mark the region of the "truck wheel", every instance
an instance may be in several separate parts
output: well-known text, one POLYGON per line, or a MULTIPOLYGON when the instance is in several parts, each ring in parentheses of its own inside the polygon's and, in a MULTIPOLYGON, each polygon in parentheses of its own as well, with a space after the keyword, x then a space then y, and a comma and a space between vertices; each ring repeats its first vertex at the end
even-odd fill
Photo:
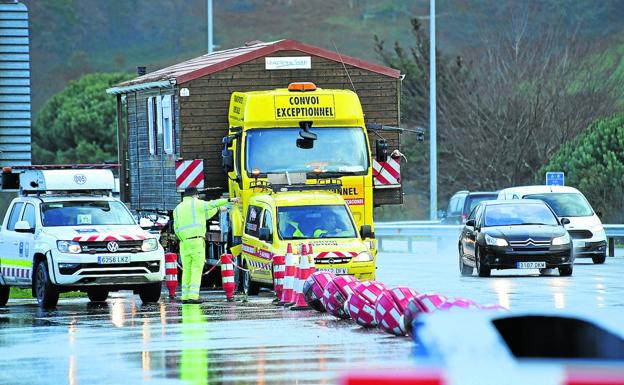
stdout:
POLYGON ((593 256, 592 259, 593 263, 596 264, 602 264, 604 263, 606 259, 606 255, 599 255, 597 256, 593 256))
POLYGON ((45 261, 40 261, 37 266, 33 283, 38 304, 42 307, 47 309, 56 307, 59 299, 59 292, 55 285, 51 283, 50 277, 47 269, 47 265, 45 261))
POLYGON ((252 281, 251 276, 251 271, 249 271, 246 263, 245 262, 243 268, 247 270, 241 272, 242 280, 242 290, 244 294, 249 295, 258 295, 260 288, 259 284, 252 281))
POLYGON ((2 307, 6 306, 7 303, 9 298, 10 292, 10 286, 8 286, 0 285, 0 307, 2 307))
POLYGON ((109 291, 105 289, 98 288, 94 288, 87 291, 88 297, 91 302, 105 302, 109 294, 109 291))
POLYGON ((161 296, 162 282, 158 282, 144 285, 138 290, 139 295, 143 303, 151 303, 158 302, 161 296))

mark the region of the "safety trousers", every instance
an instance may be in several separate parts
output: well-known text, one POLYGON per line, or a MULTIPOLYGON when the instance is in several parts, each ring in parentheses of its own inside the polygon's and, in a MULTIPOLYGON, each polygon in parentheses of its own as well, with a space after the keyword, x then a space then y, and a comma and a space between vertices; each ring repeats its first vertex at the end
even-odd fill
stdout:
POLYGON ((180 242, 180 251, 182 259, 183 270, 182 277, 182 284, 181 288, 182 292, 182 300, 195 299, 199 299, 199 294, 203 270, 205 262, 205 242, 204 238, 195 238, 186 240, 180 242))

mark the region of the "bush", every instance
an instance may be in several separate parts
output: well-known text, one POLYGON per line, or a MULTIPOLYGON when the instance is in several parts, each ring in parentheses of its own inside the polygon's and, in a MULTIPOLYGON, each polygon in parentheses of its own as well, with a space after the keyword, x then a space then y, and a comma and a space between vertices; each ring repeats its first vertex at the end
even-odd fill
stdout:
POLYGON ((603 222, 610 223, 622 223, 624 219, 624 188, 622 184, 622 177, 624 173, 624 112, 597 121, 573 140, 561 146, 551 159, 548 164, 541 168, 536 176, 536 182, 540 184, 544 183, 546 171, 565 171, 565 185, 574 186, 585 194, 595 210, 603 213, 603 222))

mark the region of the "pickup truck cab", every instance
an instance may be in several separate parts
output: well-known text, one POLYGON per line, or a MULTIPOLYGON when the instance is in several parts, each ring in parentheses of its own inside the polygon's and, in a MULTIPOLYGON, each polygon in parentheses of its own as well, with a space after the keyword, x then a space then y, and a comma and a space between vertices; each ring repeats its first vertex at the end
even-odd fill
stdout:
POLYGON ((110 291, 131 290, 139 294, 143 302, 155 302, 159 300, 164 272, 164 252, 156 236, 142 229, 125 205, 108 193, 107 182, 113 182, 112 172, 106 169, 84 170, 80 169, 46 170, 26 169, 20 175, 20 195, 13 200, 4 218, 0 232, 0 307, 7 303, 11 286, 31 288, 33 295, 42 307, 56 307, 61 292, 74 291, 85 291, 91 301, 105 301, 110 291))
POLYGON ((331 191, 288 191, 255 195, 250 198, 245 217, 244 233, 242 237, 242 253, 241 263, 244 270, 240 277, 240 283, 244 292, 252 295, 257 294, 261 286, 273 287, 272 259, 276 255, 285 255, 288 244, 292 245, 293 252, 297 255, 302 245, 312 245, 316 269, 330 271, 336 274, 350 274, 362 280, 374 279, 376 259, 370 244, 362 239, 372 235, 365 225, 359 231, 349 207, 341 196, 331 191))

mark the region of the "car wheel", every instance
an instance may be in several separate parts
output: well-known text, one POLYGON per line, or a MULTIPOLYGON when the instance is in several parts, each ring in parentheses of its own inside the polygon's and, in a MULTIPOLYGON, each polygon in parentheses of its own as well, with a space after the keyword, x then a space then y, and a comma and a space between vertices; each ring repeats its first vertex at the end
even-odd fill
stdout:
POLYGON ((44 308, 55 308, 59 299, 59 291, 50 280, 46 262, 44 261, 40 261, 37 266, 33 283, 37 300, 39 305, 44 308))
POLYGON ((0 307, 2 307, 6 306, 7 303, 9 298, 10 292, 10 286, 0 285, 0 307))
POLYGON ((571 276, 573 272, 573 266, 571 265, 567 266, 560 266, 558 267, 559 275, 562 276, 571 276))
POLYGON ((593 263, 596 264, 602 264, 604 263, 606 259, 606 255, 599 255, 597 256, 593 256, 592 259, 593 263))
POLYGON ((258 295, 260 288, 259 284, 252 281, 251 276, 251 271, 249 271, 247 263, 244 263, 242 274, 241 273, 242 279, 242 290, 244 294, 249 295, 258 295))
POLYGON ((108 297, 109 293, 109 291, 105 289, 97 288, 92 288, 94 289, 89 289, 87 292, 88 297, 91 302, 105 302, 108 297))
POLYGON ((491 269, 489 267, 483 266, 478 246, 475 246, 475 261, 477 269, 477 273, 479 277, 490 277, 491 273, 491 269))
POLYGON ((158 302, 161 296, 162 286, 162 282, 152 283, 143 285, 139 290, 138 288, 138 293, 140 298, 143 303, 151 303, 158 302))
POLYGON ((471 276, 473 273, 473 267, 469 266, 464 263, 463 258, 464 253, 463 252, 463 248, 460 244, 459 249, 459 268, 461 276, 471 276))

